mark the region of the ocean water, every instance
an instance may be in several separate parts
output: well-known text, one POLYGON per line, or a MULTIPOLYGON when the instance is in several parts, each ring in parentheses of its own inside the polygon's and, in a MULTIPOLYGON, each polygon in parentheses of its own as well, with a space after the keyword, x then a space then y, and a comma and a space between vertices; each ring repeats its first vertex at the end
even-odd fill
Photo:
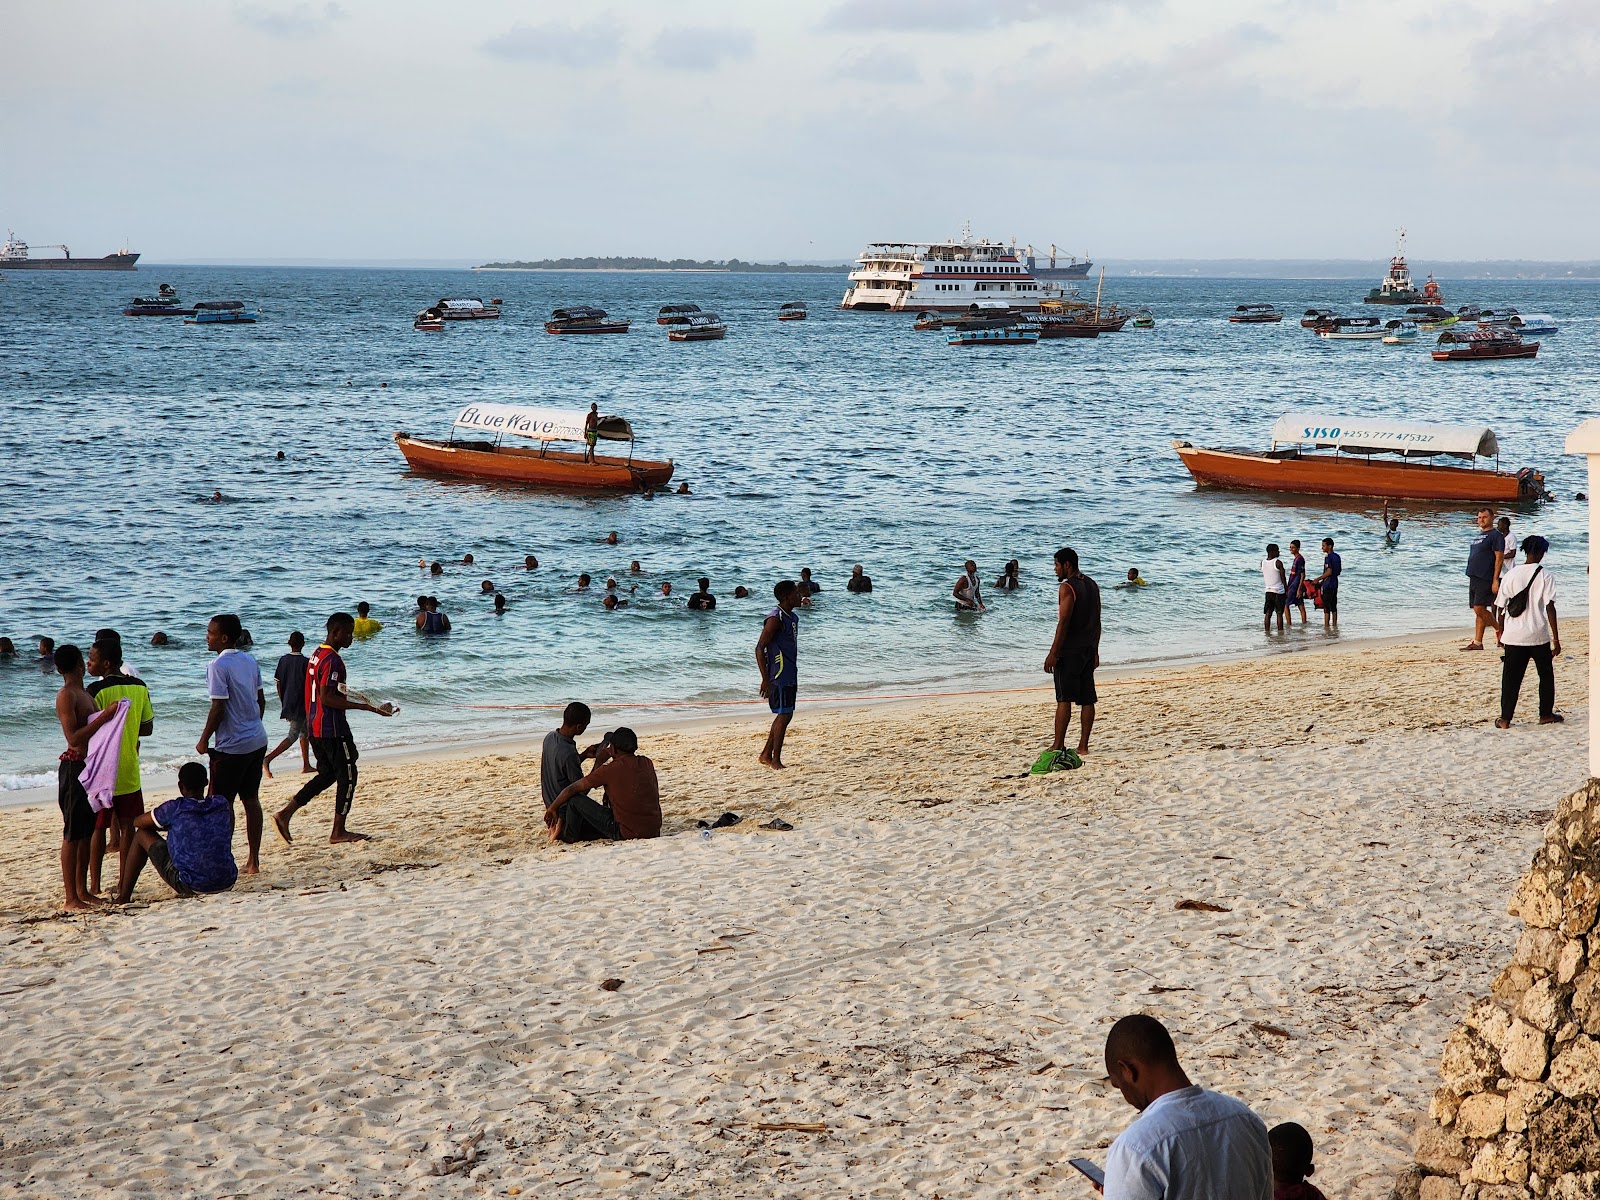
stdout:
MULTIPOLYGON (((1274 418, 1292 409, 1490 424, 1501 437, 1505 467, 1540 466, 1558 500, 1515 515, 1517 533, 1545 532, 1568 609, 1580 607, 1586 549, 1582 462, 1562 455, 1564 433, 1597 408, 1600 284, 1443 280, 1448 300, 1553 313, 1563 326, 1532 363, 1432 364, 1427 347, 1323 342, 1296 326, 1231 326, 1223 318, 1239 302, 1360 309, 1368 281, 1108 279, 1106 299, 1154 309, 1159 328, 1021 348, 953 349, 903 316, 837 312, 842 275, 559 274, 145 267, 136 274, 11 274, 0 282, 0 406, 8 446, 0 459, 0 632, 19 643, 21 659, 0 665, 0 775, 10 786, 43 781, 58 752, 52 676, 27 659, 39 634, 86 645, 100 625, 122 630, 130 663, 150 681, 157 720, 145 759, 172 766, 191 753, 205 710, 203 625, 215 611, 241 613, 267 677, 292 628, 315 643, 327 614, 365 599, 388 628, 348 653, 354 687, 403 705, 397 718, 355 717, 358 741, 370 747, 540 732, 571 697, 633 715, 732 711, 757 699, 753 645, 775 581, 809 565, 825 589, 802 622, 802 698, 868 696, 1037 684, 1054 617, 1050 554, 1070 543, 1105 589, 1106 663, 1235 652, 1261 647, 1259 555, 1266 540, 1335 538, 1344 557, 1343 637, 1397 633, 1465 622, 1463 560, 1474 522, 1467 510, 1402 504, 1403 545, 1385 549, 1375 505, 1197 491, 1169 446, 1175 436, 1206 444, 1263 446, 1274 418), (584 408, 592 400, 635 423, 641 456, 674 458, 693 496, 584 498, 410 475, 391 438, 394 429, 444 436, 456 409, 473 400, 584 408), (261 325, 208 329, 118 315, 123 301, 171 281, 186 300, 240 298, 262 309, 261 325), (978 616, 954 613, 949 590, 969 555, 990 581, 1009 557, 1021 560, 1024 588, 978 616), (428 336, 411 331, 412 314, 439 296, 503 296, 506 316, 428 336), (557 339, 541 331, 552 306, 589 302, 636 320, 626 336, 557 339), (696 301, 732 324, 722 343, 669 344, 653 313, 670 301, 696 301), (571 588, 579 572, 639 585, 628 609, 612 614, 571 588), (456 630, 428 640, 412 631, 413 599, 437 593, 456 630), (715 614, 688 613, 680 600, 706 574, 721 602, 715 614), (842 585, 858 561, 877 583, 872 596, 847 596, 842 585), (775 322, 777 304, 798 297, 812 306, 806 323, 775 322), (1132 565, 1152 583, 1136 593, 1111 588, 1132 565), (498 618, 479 585, 487 577, 510 601, 498 618), (450 563, 442 579, 418 570, 418 559, 450 563)), ((1322 639, 1319 624, 1287 641, 1322 639)))

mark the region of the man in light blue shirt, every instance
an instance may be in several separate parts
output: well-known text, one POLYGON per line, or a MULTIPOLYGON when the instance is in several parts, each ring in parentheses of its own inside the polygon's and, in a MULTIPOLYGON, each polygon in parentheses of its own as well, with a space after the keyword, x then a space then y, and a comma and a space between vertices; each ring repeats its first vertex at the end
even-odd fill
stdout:
POLYGON ((198 754, 210 756, 210 794, 228 799, 239 798, 246 813, 248 856, 242 873, 255 874, 259 869, 259 851, 264 822, 258 795, 268 739, 263 720, 265 705, 259 665, 253 656, 237 648, 244 635, 238 615, 221 613, 210 620, 206 632, 207 647, 219 656, 206 668, 210 706, 203 732, 195 747, 198 754))
POLYGON ((1156 1018, 1138 1014, 1119 1019, 1108 1035, 1105 1052, 1107 1074, 1126 1100, 1141 1114, 1109 1148, 1103 1193, 1108 1200, 1273 1200, 1273 1181, 1268 1135, 1264 1123, 1242 1101, 1193 1085, 1180 1065, 1170 1034, 1156 1018))

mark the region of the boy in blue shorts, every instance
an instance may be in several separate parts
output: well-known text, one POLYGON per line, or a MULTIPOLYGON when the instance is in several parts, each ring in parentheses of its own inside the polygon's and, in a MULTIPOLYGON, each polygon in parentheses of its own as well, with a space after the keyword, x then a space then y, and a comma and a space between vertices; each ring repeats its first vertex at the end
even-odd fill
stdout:
POLYGON ((795 581, 785 579, 775 585, 773 592, 778 605, 766 616, 755 651, 758 668, 761 674, 760 695, 768 700, 774 719, 759 761, 775 769, 785 768, 781 756, 786 733, 795 709, 798 679, 797 666, 797 640, 798 618, 793 609, 802 599, 801 589, 795 581))

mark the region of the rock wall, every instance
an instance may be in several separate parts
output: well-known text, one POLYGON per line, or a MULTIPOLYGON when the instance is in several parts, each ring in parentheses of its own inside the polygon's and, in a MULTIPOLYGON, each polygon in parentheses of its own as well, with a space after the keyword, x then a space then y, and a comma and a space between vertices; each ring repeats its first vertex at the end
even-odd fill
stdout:
POLYGON ((1530 869, 1516 889, 1508 910, 1525 923, 1512 960, 1448 1039, 1441 1060, 1443 1082, 1418 1133, 1413 1166, 1396 1180, 1393 1200, 1574 1200, 1600 1197, 1600 928, 1600 780, 1593 780, 1560 802, 1530 869))

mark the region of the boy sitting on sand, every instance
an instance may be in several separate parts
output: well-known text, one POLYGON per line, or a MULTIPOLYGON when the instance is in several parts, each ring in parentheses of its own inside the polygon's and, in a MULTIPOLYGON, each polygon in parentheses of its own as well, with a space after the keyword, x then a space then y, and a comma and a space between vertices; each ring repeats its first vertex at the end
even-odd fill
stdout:
POLYGON ((119 881, 118 902, 127 904, 147 859, 180 897, 224 891, 235 885, 238 873, 232 850, 233 821, 230 800, 218 795, 208 795, 208 769, 196 761, 182 765, 178 777, 180 796, 134 818, 127 867, 119 881))
POLYGON ((1306 1177, 1314 1172, 1312 1139, 1307 1131, 1297 1123, 1290 1122, 1277 1125, 1269 1131, 1268 1138, 1271 1156, 1274 1191, 1273 1200, 1326 1200, 1324 1194, 1314 1185, 1306 1181, 1306 1177))

